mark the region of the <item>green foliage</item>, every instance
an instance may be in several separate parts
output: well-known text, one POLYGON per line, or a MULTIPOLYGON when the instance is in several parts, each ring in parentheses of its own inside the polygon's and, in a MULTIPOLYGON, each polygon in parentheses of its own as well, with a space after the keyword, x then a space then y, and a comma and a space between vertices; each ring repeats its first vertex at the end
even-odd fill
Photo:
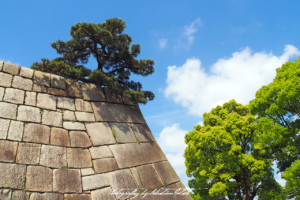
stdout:
POLYGON ((62 76, 66 78, 84 82, 93 83, 108 87, 114 93, 123 96, 140 103, 146 103, 154 98, 154 94, 150 91, 143 91, 141 83, 128 80, 132 72, 137 75, 146 76, 154 73, 154 61, 150 59, 143 59, 137 60, 136 58, 140 53, 140 44, 133 44, 130 46, 132 39, 129 35, 122 33, 127 25, 123 20, 117 18, 107 19, 104 23, 77 23, 71 27, 70 34, 72 39, 65 42, 58 40, 50 45, 62 56, 51 60, 42 57, 42 62, 34 62, 31 66, 32 69, 43 71, 62 76), (87 64, 88 60, 91 55, 96 59, 98 65, 95 70, 90 70, 80 64, 87 64))
POLYGON ((300 199, 300 160, 297 160, 288 168, 286 170, 283 174, 283 178, 287 180, 286 184, 285 189, 288 196, 290 198, 300 199))

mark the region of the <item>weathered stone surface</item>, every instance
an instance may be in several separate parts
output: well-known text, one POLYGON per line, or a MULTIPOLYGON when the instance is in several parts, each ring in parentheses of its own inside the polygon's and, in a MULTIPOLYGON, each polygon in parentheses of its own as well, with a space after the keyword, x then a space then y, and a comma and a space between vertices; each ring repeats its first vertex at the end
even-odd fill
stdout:
POLYGON ((11 200, 29 200, 30 192, 26 192, 21 190, 14 190, 12 193, 12 195, 11 200))
POLYGON ((89 194, 65 194, 64 196, 64 200, 92 200, 91 197, 91 195, 89 194))
POLYGON ((2 119, 0 117, 0 139, 6 139, 7 135, 10 122, 10 120, 2 119))
POLYGON ((95 115, 96 121, 105 121, 120 122, 141 123, 145 123, 145 120, 138 106, 131 106, 119 104, 115 104, 102 102, 91 102, 95 115))
POLYGON ((32 92, 26 91, 25 100, 25 105, 34 106, 36 106, 36 92, 32 92))
POLYGON ((3 99, 5 88, 1 87, 0 88, 0 101, 4 100, 3 99))
POLYGON ((95 174, 95 172, 93 168, 84 168, 86 169, 81 169, 81 175, 84 176, 91 175, 95 174))
POLYGON ((68 130, 85 130, 85 127, 83 123, 77 122, 63 122, 63 128, 67 129, 68 130))
POLYGON ((75 168, 88 168, 92 167, 91 156, 88 150, 87 149, 73 148, 67 148, 67 153, 68 167, 75 168))
POLYGON ((42 113, 42 124, 53 126, 60 127, 62 127, 62 114, 60 112, 44 110, 42 113))
POLYGON ((78 121, 85 122, 95 122, 95 120, 94 113, 80 112, 75 112, 76 118, 78 121))
POLYGON ((130 170, 139 188, 143 188, 144 186, 141 181, 140 176, 139 178, 139 174, 136 168, 137 167, 132 167, 134 168, 130 168, 130 170))
POLYGON ((0 117, 3 118, 15 119, 16 117, 17 109, 17 105, 9 103, 1 102, 0 103, 0 117))
POLYGON ((11 87, 11 84, 13 76, 12 75, 0 72, 0 86, 7 87, 11 87))
POLYGON ((11 200, 11 197, 12 191, 8 189, 0 189, 0 199, 3 200, 11 200))
POLYGON ((55 88, 48 88, 48 94, 60 96, 67 96, 67 92, 64 90, 59 89, 55 88))
POLYGON ((0 176, 0 187, 18 189, 23 189, 25 180, 26 169, 26 165, 13 164, 7 163, 0 163, 0 167, 1 171, 0 176))
POLYGON ((13 75, 17 75, 19 74, 20 66, 13 64, 5 62, 3 66, 3 71, 9 73, 13 75))
POLYGON ((53 193, 42 193, 44 194, 38 193, 32 193, 30 196, 30 200, 64 200, 64 198, 63 194, 53 193))
POLYGON ((58 97, 57 107, 59 108, 68 109, 66 110, 71 110, 75 111, 75 106, 74 99, 66 97, 58 97))
POLYGON ((104 91, 106 98, 107 102, 111 102, 116 103, 123 104, 122 98, 119 94, 118 96, 115 94, 110 92, 110 90, 106 87, 102 88, 104 89, 104 91))
POLYGON ((66 78, 65 82, 66 80, 67 88, 68 96, 72 97, 81 98, 82 98, 82 91, 79 83, 75 81, 71 80, 67 80, 66 78))
POLYGON ((145 188, 149 190, 152 190, 158 187, 160 187, 159 188, 163 186, 163 184, 159 179, 158 175, 156 174, 155 170, 152 165, 152 164, 148 165, 145 165, 136 167, 137 171, 139 175, 140 181, 145 188))
POLYGON ((40 153, 41 146, 40 144, 28 143, 19 143, 18 151, 16 161, 18 163, 24 164, 28 164, 35 165, 39 163, 40 153))
POLYGON ((65 193, 82 193, 80 169, 69 169, 63 170, 59 169, 55 169, 54 171, 53 184, 53 190, 54 192, 65 193))
POLYGON ((168 161, 163 161, 165 162, 161 162, 155 163, 153 164, 159 176, 163 182, 168 185, 169 184, 180 181, 179 177, 178 176, 171 165, 168 161))
POLYGON ((119 143, 124 143, 137 142, 137 140, 132 130, 130 125, 127 123, 109 123, 112 129, 115 130, 116 138, 116 139, 118 142, 119 143))
POLYGON ((63 110, 62 109, 63 116, 63 120, 66 121, 76 121, 75 114, 73 111, 63 110))
POLYGON ((65 90, 66 90, 66 83, 64 78, 60 76, 52 74, 51 75, 51 87, 60 89, 65 90))
POLYGON ((87 133, 82 131, 70 131, 70 135, 71 147, 78 147, 87 148, 92 146, 91 143, 91 142, 87 133))
POLYGON ((47 88, 43 86, 35 84, 33 86, 33 91, 36 92, 40 92, 47 93, 47 88))
POLYGON ((109 200, 115 200, 115 196, 113 195, 111 195, 111 188, 109 187, 105 187, 107 188, 103 188, 99 190, 95 190, 91 192, 91 194, 92 200, 104 200, 102 199, 109 200))
POLYGON ((21 121, 32 122, 37 122, 37 123, 41 122, 41 110, 38 108, 27 106, 19 106, 18 111, 18 115, 17 120, 21 121))
POLYGON ((21 141, 23 136, 24 122, 16 121, 11 121, 10 126, 8 133, 7 139, 12 140, 21 141))
POLYGON ((131 124, 131 127, 136 137, 139 141, 140 142, 147 142, 156 141, 148 126, 146 125, 148 124, 131 124))
POLYGON ((185 186, 184 186, 182 182, 178 182, 176 183, 168 186, 165 188, 169 190, 168 191, 173 193, 176 200, 193 200, 193 199, 189 193, 189 192, 185 186))
POLYGON ((52 146, 46 145, 42 145, 41 152, 40 161, 40 165, 41 165, 53 168, 59 168, 66 167, 67 165, 67 161, 66 148, 64 147, 52 146))
POLYGON ((20 72, 20 76, 31 79, 34 73, 34 70, 33 70, 29 68, 21 67, 20 72))
POLYGON ((0 61, 0 71, 2 71, 4 62, 2 61, 0 61))
POLYGON ((99 174, 95 175, 87 176, 82 177, 82 182, 83 190, 89 190, 101 188, 107 186, 109 186, 109 184, 106 178, 105 174, 99 174))
POLYGON ((50 74, 48 73, 43 72, 39 71, 35 71, 34 74, 34 75, 33 79, 35 84, 44 86, 49 87, 50 87, 50 74))
POLYGON ((47 144, 49 143, 50 129, 48 126, 36 124, 35 124, 30 123, 25 125, 24 133, 23 137, 23 141, 38 143, 47 144))
POLYGON ((113 157, 113 155, 108 146, 100 146, 98 147, 91 147, 89 150, 93 159, 105 158, 109 157, 113 157))
POLYGON ((18 145, 18 143, 17 142, 13 142, 5 140, 0 140, 0 161, 5 162, 15 162, 16 153, 18 145))
POLYGON ((63 129, 57 128, 52 128, 51 132, 51 136, 50 143, 51 145, 62 146, 69 147, 70 145, 70 140, 69 136, 68 131, 63 129))
POLYGON ((138 103, 127 98, 123 97, 123 103, 127 105, 131 105, 138 106, 138 103))
POLYGON ((46 167, 38 166, 29 166, 27 167, 26 178, 26 190, 30 191, 47 192, 51 192, 53 187, 52 186, 53 174, 51 169, 46 167))
POLYGON ((116 143, 115 140, 114 135, 113 137, 112 131, 108 123, 104 122, 100 122, 102 123, 93 123, 87 124, 86 123, 87 131, 91 139, 94 146, 108 144, 112 144, 116 143))
POLYGON ((75 103, 76 111, 91 112, 93 112, 93 110, 90 102, 86 101, 85 101, 82 99, 75 99, 75 103))
POLYGON ((102 159, 98 159, 93 161, 94 164, 93 167, 96 173, 103 173, 113 171, 119 169, 115 159, 113 158, 104 158, 102 159))
POLYGON ((12 83, 12 87, 24 90, 31 91, 33 87, 33 81, 29 79, 23 78, 19 76, 14 76, 12 83))
POLYGON ((97 101, 106 101, 104 93, 102 87, 99 85, 92 84, 88 83, 82 83, 81 87, 82 87, 83 98, 86 100, 97 101))
POLYGON ((52 95, 38 93, 37 98, 37 107, 43 108, 45 109, 56 110, 56 103, 57 97, 56 97, 52 95))
POLYGON ((6 88, 5 93, 3 100, 4 101, 16 104, 23 104, 24 100, 24 96, 25 92, 22 90, 11 88, 6 88))

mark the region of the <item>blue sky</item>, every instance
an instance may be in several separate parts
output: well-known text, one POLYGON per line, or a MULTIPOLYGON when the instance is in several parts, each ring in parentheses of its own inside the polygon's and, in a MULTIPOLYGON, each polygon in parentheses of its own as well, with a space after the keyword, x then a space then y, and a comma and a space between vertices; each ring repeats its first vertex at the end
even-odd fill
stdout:
MULTIPOLYGON (((101 23, 110 18, 117 17, 126 21, 127 27, 124 32, 132 36, 133 42, 141 44, 141 53, 139 58, 152 58, 155 62, 155 73, 147 77, 132 76, 133 80, 140 81, 144 89, 153 91, 156 96, 154 100, 140 107, 149 126, 164 152, 186 186, 188 178, 185 174, 185 170, 183 154, 185 146, 184 141, 184 134, 192 130, 196 124, 201 123, 203 113, 232 99, 236 99, 240 103, 246 104, 255 97, 255 93, 261 86, 271 83, 276 74, 274 70, 289 60, 294 60, 300 56, 299 18, 300 20, 299 1, 241 0, 179 1, 135 1, 131 0, 123 1, 102 1, 90 0, 86 1, 72 0, 18 1, 1 1, 0 60, 28 67, 34 62, 44 58, 52 59, 58 56, 49 44, 59 39, 64 40, 70 39, 69 31, 71 26, 78 22, 88 22, 101 23)), ((96 63, 92 57, 86 66, 91 69, 96 68, 96 63)), ((277 180, 284 184, 278 175, 277 180)))

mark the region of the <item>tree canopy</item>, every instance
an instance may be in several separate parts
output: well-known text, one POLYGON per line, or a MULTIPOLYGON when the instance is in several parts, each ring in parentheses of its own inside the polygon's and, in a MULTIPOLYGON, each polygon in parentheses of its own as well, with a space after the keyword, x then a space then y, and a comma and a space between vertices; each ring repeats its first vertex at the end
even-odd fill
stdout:
POLYGON ((117 18, 107 19, 104 23, 77 23, 71 27, 70 34, 72 39, 65 42, 58 40, 50 45, 62 56, 51 60, 42 57, 42 62, 34 62, 30 68, 37 70, 59 75, 69 79, 102 85, 107 87, 116 94, 123 96, 140 103, 146 103, 154 98, 154 94, 150 91, 143 91, 141 83, 128 80, 131 73, 143 76, 151 75, 154 71, 154 61, 150 59, 143 59, 137 60, 136 57, 140 54, 141 48, 139 44, 133 44, 130 46, 132 39, 129 35, 123 33, 126 25, 123 20, 117 18), (97 67, 93 70, 89 70, 81 64, 87 64, 91 55, 97 60, 97 67))

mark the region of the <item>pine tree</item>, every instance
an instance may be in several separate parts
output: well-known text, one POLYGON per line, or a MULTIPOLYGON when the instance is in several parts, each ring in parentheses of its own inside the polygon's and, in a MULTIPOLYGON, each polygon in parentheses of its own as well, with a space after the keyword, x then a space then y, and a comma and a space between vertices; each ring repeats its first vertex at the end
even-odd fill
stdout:
POLYGON ((89 83, 94 83, 108 87, 114 93, 120 95, 137 102, 145 104, 150 100, 154 100, 154 94, 150 91, 143 91, 141 83, 128 80, 131 73, 144 76, 151 75, 154 71, 154 61, 150 59, 134 59, 140 54, 141 48, 139 44, 133 44, 130 46, 132 39, 129 35, 122 33, 127 25, 123 20, 117 18, 107 19, 104 23, 85 23, 87 22, 77 23, 71 27, 70 34, 73 38, 65 42, 58 40, 50 45, 62 56, 51 60, 42 57, 42 62, 35 62, 30 66, 33 69, 62 76, 66 78, 89 83), (96 59, 98 65, 95 70, 89 70, 81 64, 87 64, 88 60, 91 55, 96 59))

